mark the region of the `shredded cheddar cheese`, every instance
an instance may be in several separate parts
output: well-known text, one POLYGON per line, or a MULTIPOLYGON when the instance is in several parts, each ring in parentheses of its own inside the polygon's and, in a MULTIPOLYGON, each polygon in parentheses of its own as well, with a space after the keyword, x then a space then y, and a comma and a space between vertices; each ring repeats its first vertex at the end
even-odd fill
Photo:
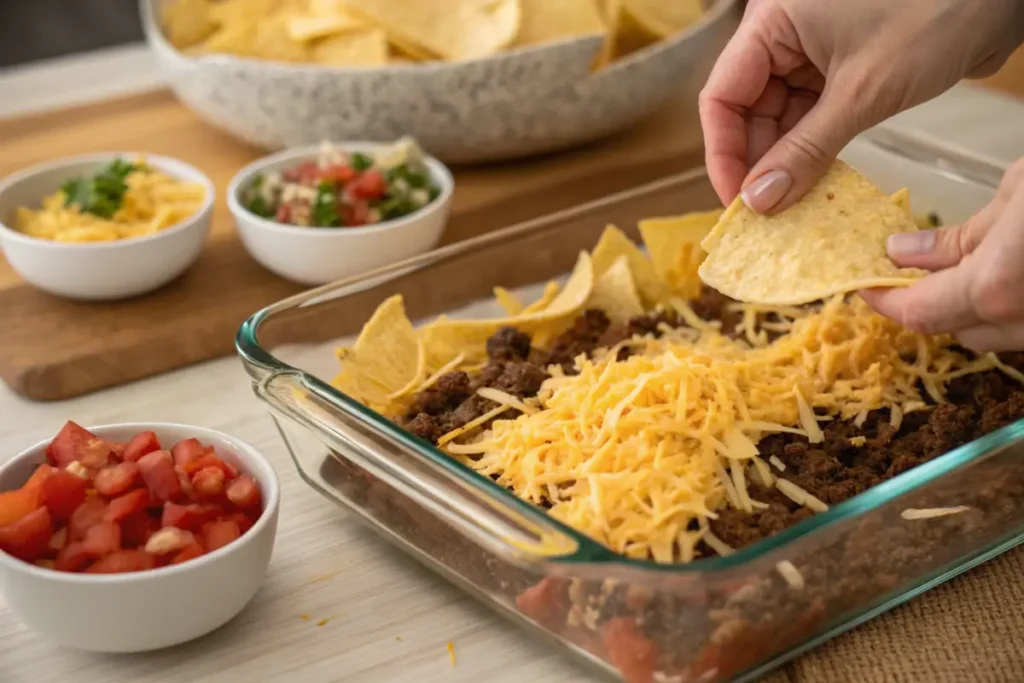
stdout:
MULTIPOLYGON (((773 474, 756 446, 767 433, 796 433, 817 444, 825 438, 819 422, 834 419, 865 421, 870 411, 887 408, 897 429, 905 413, 925 407, 920 385, 933 401, 943 401, 946 382, 962 374, 1002 367, 994 357, 973 358, 955 349, 951 338, 920 336, 872 312, 861 299, 838 296, 816 308, 745 307, 740 339, 725 337, 715 325, 705 323, 625 342, 634 353, 621 361, 616 349, 577 359, 577 375, 553 372, 535 399, 526 403, 496 390, 479 393, 501 405, 471 425, 477 427, 513 407, 523 413, 513 418, 500 418, 466 443, 453 443, 470 426, 448 433, 439 441, 454 457, 528 501, 550 508, 550 514, 621 554, 666 563, 690 561, 700 540, 723 556, 732 550, 712 534, 707 522, 726 504, 749 513, 766 506, 747 488, 750 477, 763 486, 773 486, 799 504, 819 513, 829 506, 789 480, 773 474), (770 324, 783 335, 768 344, 756 313, 774 313, 770 324)), ((794 567, 785 564, 779 570, 795 588, 802 582, 794 567)), ((696 316, 682 303, 674 305, 688 323, 696 316)), ((768 459, 780 473, 786 466, 773 455, 768 459)))

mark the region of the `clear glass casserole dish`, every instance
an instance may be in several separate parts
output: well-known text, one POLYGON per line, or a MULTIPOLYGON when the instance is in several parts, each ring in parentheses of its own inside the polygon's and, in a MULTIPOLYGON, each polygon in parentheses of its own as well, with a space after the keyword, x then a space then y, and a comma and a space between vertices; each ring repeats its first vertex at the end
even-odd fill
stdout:
MULTIPOLYGON (((477 302, 488 298, 493 287, 531 288, 570 271, 580 251, 592 247, 606 223, 613 222, 635 237, 638 219, 712 208, 718 203, 701 168, 608 198, 452 246, 374 273, 295 296, 256 313, 240 329, 236 345, 259 397, 268 403, 301 476, 321 494, 351 510, 393 543, 505 614, 552 637, 583 660, 628 683, 751 680, 788 659, 1024 541, 1024 419, 909 470, 813 517, 731 554, 684 565, 663 565, 621 557, 559 522, 329 386, 338 366, 332 348, 357 332, 383 298, 401 292, 411 319, 422 320, 441 314, 481 315, 477 302), (962 514, 924 519, 905 519, 904 510, 967 506, 962 514)), ((889 191, 909 186, 916 213, 936 211, 946 223, 961 221, 992 198, 1003 169, 990 162, 908 133, 879 129, 859 138, 842 156, 889 191)))

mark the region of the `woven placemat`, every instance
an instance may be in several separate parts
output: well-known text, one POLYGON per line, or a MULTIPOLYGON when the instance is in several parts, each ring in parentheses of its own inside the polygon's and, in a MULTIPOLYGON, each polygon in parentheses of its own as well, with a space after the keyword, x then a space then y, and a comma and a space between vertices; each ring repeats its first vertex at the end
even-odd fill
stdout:
POLYGON ((763 683, 1024 683, 1024 548, 1017 548, 835 639, 762 679, 763 683))

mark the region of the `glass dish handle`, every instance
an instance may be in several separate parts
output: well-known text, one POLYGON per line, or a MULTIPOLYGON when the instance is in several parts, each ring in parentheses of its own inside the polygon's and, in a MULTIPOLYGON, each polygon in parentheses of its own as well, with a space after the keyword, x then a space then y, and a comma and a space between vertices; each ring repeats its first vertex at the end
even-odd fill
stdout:
MULTIPOLYGON (((254 384, 254 391, 277 412, 317 434, 321 442, 354 462, 374 476, 499 556, 520 565, 532 565, 550 558, 572 556, 580 552, 581 544, 576 538, 560 529, 542 512, 525 503, 520 505, 492 498, 475 491, 473 485, 460 480, 459 476, 426 459, 399 441, 366 427, 358 418, 338 406, 336 398, 329 395, 319 382, 299 372, 282 371, 273 373, 254 384)), ((334 498, 338 495, 331 485, 306 470, 305 464, 293 453, 302 474, 334 498)))

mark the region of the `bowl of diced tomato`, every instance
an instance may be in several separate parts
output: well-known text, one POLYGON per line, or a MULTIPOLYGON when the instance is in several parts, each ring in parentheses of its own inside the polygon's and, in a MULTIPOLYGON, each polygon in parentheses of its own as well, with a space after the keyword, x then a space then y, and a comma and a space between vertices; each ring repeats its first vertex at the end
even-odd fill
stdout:
POLYGON ((279 485, 271 464, 247 443, 213 430, 167 423, 118 424, 87 429, 69 420, 52 440, 37 443, 0 467, 0 589, 11 609, 31 628, 56 643, 85 650, 105 652, 138 652, 170 646, 197 638, 226 623, 247 605, 265 578, 275 540, 279 503, 279 485))
POLYGON ((454 186, 451 173, 441 162, 425 154, 413 139, 406 137, 389 144, 353 141, 290 149, 259 159, 238 172, 229 185, 226 199, 244 245, 256 261, 284 278, 308 285, 319 285, 352 276, 424 253, 437 245, 446 227, 454 186))

